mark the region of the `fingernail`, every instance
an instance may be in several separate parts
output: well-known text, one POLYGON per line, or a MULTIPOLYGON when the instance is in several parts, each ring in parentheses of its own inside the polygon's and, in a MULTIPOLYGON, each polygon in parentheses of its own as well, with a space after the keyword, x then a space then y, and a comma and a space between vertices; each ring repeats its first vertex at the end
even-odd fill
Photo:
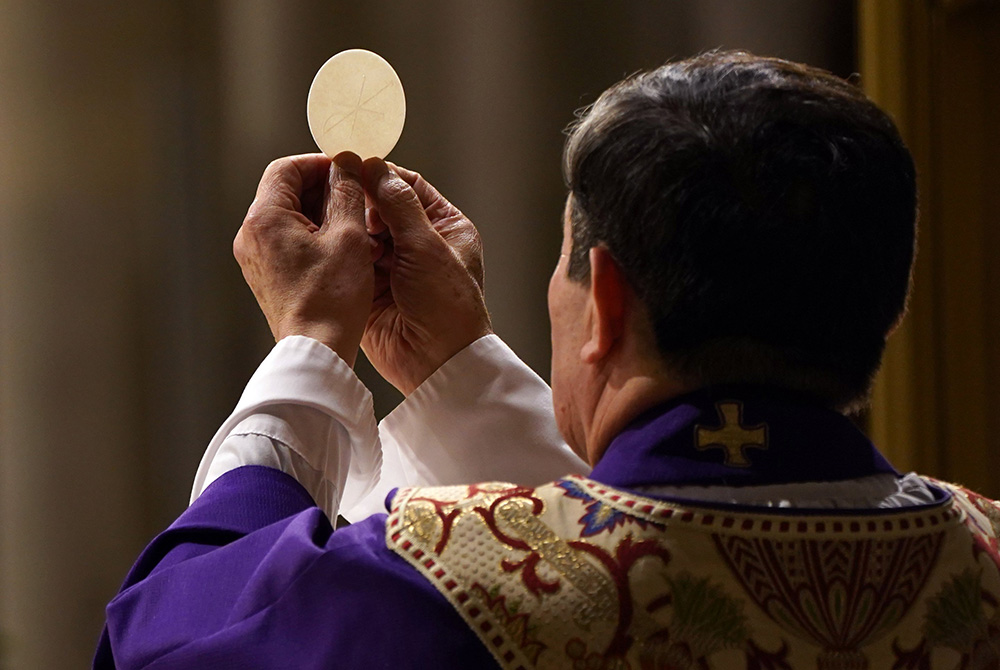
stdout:
POLYGON ((380 159, 372 157, 364 161, 363 168, 364 181, 372 191, 377 190, 379 186, 386 177, 388 169, 384 162, 380 159))
POLYGON ((334 163, 342 170, 350 174, 355 177, 361 177, 362 162, 359 156, 352 152, 346 151, 338 154, 333 158, 334 163))

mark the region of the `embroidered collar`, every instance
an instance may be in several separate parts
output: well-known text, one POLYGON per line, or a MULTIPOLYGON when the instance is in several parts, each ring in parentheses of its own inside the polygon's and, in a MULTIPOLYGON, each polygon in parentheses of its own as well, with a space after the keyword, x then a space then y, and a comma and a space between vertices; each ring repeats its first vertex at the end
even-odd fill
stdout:
POLYGON ((711 485, 744 486, 816 481, 835 481, 888 473, 900 476, 863 433, 846 417, 800 396, 765 387, 711 387, 674 399, 641 415, 613 440, 591 474, 592 479, 616 487, 630 489, 655 485, 711 485))

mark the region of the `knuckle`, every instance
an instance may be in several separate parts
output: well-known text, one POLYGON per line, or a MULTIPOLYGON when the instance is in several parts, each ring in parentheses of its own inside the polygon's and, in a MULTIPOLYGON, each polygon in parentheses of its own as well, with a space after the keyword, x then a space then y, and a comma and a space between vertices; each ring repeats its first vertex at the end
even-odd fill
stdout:
POLYGON ((412 196, 412 192, 411 188, 405 181, 400 178, 386 179, 382 184, 380 190, 380 194, 383 200, 393 203, 401 203, 408 202, 412 196))
POLYGON ((259 235, 264 225, 264 217, 262 214, 262 209, 259 209, 246 216, 240 230, 237 235, 244 238, 249 237, 255 237, 259 235))
POLYGON ((275 215, 270 207, 265 206, 248 213, 234 239, 234 253, 239 252, 247 256, 255 249, 266 243, 268 239, 273 238, 276 231, 275 222, 275 215))
POLYGON ((241 228, 234 237, 232 245, 232 252, 237 261, 242 264, 242 263, 245 258, 245 244, 243 234, 243 228, 241 228))
POLYGON ((480 235, 477 229, 467 220, 458 225, 458 233, 456 237, 458 241, 458 246, 467 248, 475 252, 482 248, 482 243, 480 235))
POLYGON ((333 186, 332 193, 332 199, 337 202, 342 206, 352 210, 359 208, 363 209, 365 205, 365 194, 362 185, 356 179, 342 179, 336 181, 333 186))
POLYGON ((234 238, 232 246, 234 257, 241 266, 252 260, 253 257, 259 255, 262 247, 262 241, 259 228, 254 221, 246 221, 234 238))
POLYGON ((287 157, 282 157, 273 160, 266 166, 264 173, 266 175, 271 175, 283 171, 289 163, 290 159, 287 157))
POLYGON ((472 243, 477 245, 481 244, 481 237, 477 228, 467 219, 463 219, 460 225, 464 233, 472 243))

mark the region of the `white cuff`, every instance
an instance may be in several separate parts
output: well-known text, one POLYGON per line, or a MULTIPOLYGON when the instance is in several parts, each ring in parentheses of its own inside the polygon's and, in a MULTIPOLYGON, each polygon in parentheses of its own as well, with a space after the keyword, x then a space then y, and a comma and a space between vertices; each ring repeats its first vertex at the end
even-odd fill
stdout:
MULTIPOLYGON (((332 419, 327 439, 287 440, 294 431, 285 430, 282 435, 272 435, 300 455, 310 469, 315 470, 338 491, 324 497, 339 498, 343 506, 351 507, 371 491, 377 481, 381 463, 381 453, 370 394, 347 364, 329 348, 315 340, 300 335, 281 339, 255 372, 232 414, 221 426, 211 441, 196 474, 191 498, 192 503, 214 478, 227 471, 225 463, 213 465, 221 445, 238 426, 243 431, 268 433, 283 430, 280 423, 260 418, 269 428, 256 430, 249 425, 239 425, 250 416, 266 412, 269 405, 301 405, 315 409, 332 419)), ((326 511, 333 516, 335 509, 326 511)), ((268 465, 266 457, 262 465, 268 465)))
POLYGON ((382 421, 379 428, 383 451, 383 462, 380 482, 366 499, 353 508, 345 504, 341 512, 348 520, 355 521, 375 512, 384 511, 384 499, 393 487, 419 485, 444 485, 499 480, 530 485, 538 485, 569 473, 586 474, 591 468, 564 443, 555 423, 550 388, 498 336, 489 335, 474 342, 447 361, 382 421))
POLYGON ((349 470, 350 458, 349 436, 335 420, 313 408, 301 405, 269 405, 240 422, 222 442, 209 467, 206 479, 206 486, 228 471, 247 465, 257 465, 277 469, 294 477, 305 489, 330 518, 337 518, 343 486, 340 473, 349 470), (337 473, 337 478, 331 481, 332 473, 315 469, 301 454, 309 451, 304 445, 326 442, 328 450, 337 455, 341 465, 337 473))

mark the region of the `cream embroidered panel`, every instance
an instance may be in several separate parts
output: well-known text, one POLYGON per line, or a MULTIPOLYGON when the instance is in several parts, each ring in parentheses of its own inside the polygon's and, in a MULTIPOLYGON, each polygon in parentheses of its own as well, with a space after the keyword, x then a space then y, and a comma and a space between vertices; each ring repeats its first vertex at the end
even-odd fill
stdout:
POLYGON ((434 583, 505 668, 643 669, 718 668, 940 668, 985 667, 1000 660, 1000 556, 997 539, 1000 517, 998 505, 958 487, 937 483, 953 493, 951 501, 919 510, 868 515, 850 514, 798 515, 748 513, 677 505, 632 495, 581 477, 571 477, 533 489, 505 483, 400 490, 387 523, 387 544, 434 583))

